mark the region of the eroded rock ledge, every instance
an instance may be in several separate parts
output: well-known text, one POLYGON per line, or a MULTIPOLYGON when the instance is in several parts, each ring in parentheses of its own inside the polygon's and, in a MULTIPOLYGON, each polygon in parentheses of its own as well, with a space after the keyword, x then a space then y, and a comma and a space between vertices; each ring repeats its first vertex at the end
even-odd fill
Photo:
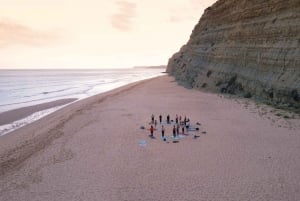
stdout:
POLYGON ((241 94, 247 97, 255 97, 276 105, 282 105, 299 109, 300 107, 300 0, 257 0, 253 1, 245 0, 219 0, 213 5, 206 9, 198 24, 195 27, 187 44, 182 47, 179 52, 174 54, 170 59, 168 64, 167 71, 176 78, 178 82, 189 87, 198 88, 205 88, 224 93, 241 94))

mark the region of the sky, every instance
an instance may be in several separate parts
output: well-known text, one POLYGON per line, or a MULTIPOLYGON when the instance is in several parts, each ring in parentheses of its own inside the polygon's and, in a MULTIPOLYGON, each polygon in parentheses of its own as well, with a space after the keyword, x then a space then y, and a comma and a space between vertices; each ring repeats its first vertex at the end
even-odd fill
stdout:
POLYGON ((117 68, 137 66, 166 65, 169 58, 187 42, 192 31, 206 8, 213 4, 217 0, 99 0, 0 0, 0 69, 31 69, 35 68, 56 69, 93 68, 117 68))

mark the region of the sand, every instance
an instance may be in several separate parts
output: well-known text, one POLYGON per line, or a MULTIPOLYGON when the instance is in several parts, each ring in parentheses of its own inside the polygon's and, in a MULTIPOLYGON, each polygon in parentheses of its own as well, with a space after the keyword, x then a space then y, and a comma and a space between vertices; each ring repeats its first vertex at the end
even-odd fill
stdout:
POLYGON ((272 113, 261 115, 258 110, 249 106, 249 101, 224 98, 223 96, 186 89, 180 86, 168 75, 129 85, 73 104, 10 134, 0 137, 0 201, 28 200, 32 201, 65 200, 221 200, 300 200, 300 121, 281 118, 272 113), (149 128, 150 119, 152 112, 157 120, 160 113, 165 120, 167 113, 173 120, 176 114, 190 117, 193 127, 198 121, 201 125, 198 138, 194 139, 193 133, 176 143, 171 140, 171 126, 165 125, 169 143, 160 140, 160 129, 154 132, 155 139, 148 138, 149 131, 140 129, 141 125, 149 128), (146 146, 140 146, 141 140, 146 141, 146 146))
POLYGON ((31 106, 29 106, 8 111, 1 113, 0 114, 0 126, 3 125, 8 124, 26 117, 36 112, 59 106, 67 104, 77 100, 78 99, 70 98, 68 99, 62 99, 49 102, 31 106))

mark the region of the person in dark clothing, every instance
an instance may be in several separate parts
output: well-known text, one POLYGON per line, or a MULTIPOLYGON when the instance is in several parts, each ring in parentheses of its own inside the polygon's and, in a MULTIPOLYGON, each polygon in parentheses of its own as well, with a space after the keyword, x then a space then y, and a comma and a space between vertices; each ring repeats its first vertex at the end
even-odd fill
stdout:
POLYGON ((159 119, 161 125, 162 122, 162 115, 159 115, 159 119))
POLYGON ((163 125, 162 126, 162 130, 161 128, 162 135, 163 140, 165 136, 165 129, 163 125))
POLYGON ((173 131, 173 136, 175 139, 176 135, 176 129, 174 124, 173 131))
POLYGON ((153 125, 154 121, 154 114, 152 114, 151 118, 151 122, 153 125))
POLYGON ((167 115, 167 124, 171 123, 170 122, 170 117, 171 116, 167 115))

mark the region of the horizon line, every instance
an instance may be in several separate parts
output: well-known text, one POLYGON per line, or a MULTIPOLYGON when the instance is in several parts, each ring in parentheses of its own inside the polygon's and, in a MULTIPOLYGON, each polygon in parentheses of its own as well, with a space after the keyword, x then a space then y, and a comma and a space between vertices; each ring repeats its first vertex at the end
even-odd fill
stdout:
POLYGON ((115 67, 97 68, 0 68, 0 71, 7 71, 12 70, 10 71, 18 70, 22 70, 26 71, 33 70, 115 70, 130 69, 147 68, 165 68, 168 66, 166 65, 155 65, 151 66, 140 66, 122 67, 115 67))

